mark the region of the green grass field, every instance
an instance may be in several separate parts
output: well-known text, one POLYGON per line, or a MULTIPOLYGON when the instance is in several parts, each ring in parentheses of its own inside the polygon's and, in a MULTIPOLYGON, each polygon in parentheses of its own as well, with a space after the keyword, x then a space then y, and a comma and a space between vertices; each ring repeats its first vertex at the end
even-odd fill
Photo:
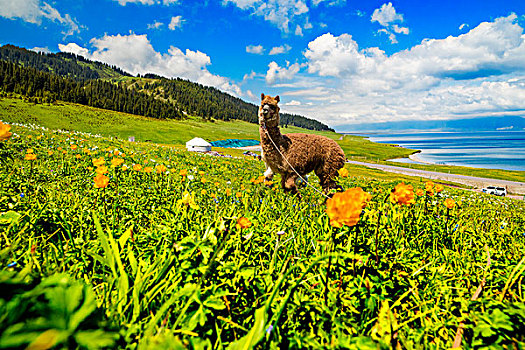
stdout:
MULTIPOLYGON (((262 163, 249 157, 218 158, 149 143, 135 143, 78 133, 49 131, 32 126, 13 126, 16 135, 0 142, 0 349, 286 349, 448 349, 458 344, 462 349, 520 349, 525 345, 525 304, 523 282, 525 275, 525 202, 436 186, 407 178, 403 180, 414 187, 399 186, 400 177, 351 166, 349 176, 338 179, 347 191, 330 201, 309 187, 301 188, 302 199, 290 196, 277 187, 261 184, 262 163)), ((309 183, 319 190, 318 180, 312 175, 309 183)))
MULTIPOLYGON (((67 103, 60 103, 49 105, 30 104, 21 99, 9 98, 2 98, 0 102, 0 119, 8 122, 25 123, 31 123, 47 127, 51 129, 76 130, 90 133, 116 137, 123 140, 127 140, 129 136, 134 136, 139 141, 150 141, 156 143, 173 145, 181 147, 190 139, 194 137, 201 137, 211 141, 233 138, 246 139, 259 139, 258 125, 237 121, 225 122, 221 121, 211 122, 204 122, 196 118, 191 118, 185 121, 163 121, 67 103)), ((293 127, 283 128, 283 133, 300 132, 306 132, 320 134, 334 139, 341 145, 348 159, 376 163, 380 163, 457 174, 525 182, 525 172, 436 165, 409 165, 401 163, 384 163, 388 159, 406 157, 416 151, 390 145, 373 143, 360 136, 345 135, 341 141, 341 135, 330 132, 316 132, 293 127)), ((239 155, 239 151, 223 149, 219 150, 228 154, 239 155)))

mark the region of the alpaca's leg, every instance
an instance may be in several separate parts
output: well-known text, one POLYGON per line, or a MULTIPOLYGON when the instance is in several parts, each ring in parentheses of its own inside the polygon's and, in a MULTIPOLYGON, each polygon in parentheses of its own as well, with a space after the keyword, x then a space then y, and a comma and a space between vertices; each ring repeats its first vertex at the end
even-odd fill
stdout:
POLYGON ((336 189, 338 191, 342 191, 343 189, 336 181, 338 174, 337 170, 331 169, 327 169, 327 167, 321 167, 315 170, 316 175, 320 178, 320 184, 324 192, 327 193, 332 189, 336 189))
POLYGON ((281 180, 281 185, 285 192, 290 192, 294 194, 298 193, 296 184, 295 182, 297 178, 297 175, 293 174, 294 175, 282 175, 281 180))
POLYGON ((265 180, 267 181, 271 181, 273 179, 274 173, 271 168, 267 166, 267 168, 265 172, 264 171, 265 180))

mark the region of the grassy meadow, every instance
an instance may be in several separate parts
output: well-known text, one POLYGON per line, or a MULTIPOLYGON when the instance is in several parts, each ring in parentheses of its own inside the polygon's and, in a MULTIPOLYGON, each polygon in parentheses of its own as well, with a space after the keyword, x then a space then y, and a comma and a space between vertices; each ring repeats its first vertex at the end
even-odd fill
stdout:
MULTIPOLYGON (((328 201, 310 186, 300 189, 301 199, 286 194, 276 185, 262 182, 263 163, 250 157, 224 158, 186 152, 176 147, 146 143, 135 143, 83 133, 56 131, 29 125, 12 127, 13 136, 0 140, 2 186, 0 190, 0 348, 56 349, 253 349, 313 348, 318 349, 448 349, 455 346, 467 349, 517 349, 525 347, 525 309, 523 285, 525 274, 525 202, 464 191, 383 173, 369 174, 361 167, 347 167, 339 182, 348 191, 328 201)), ((71 129, 77 121, 87 132, 104 134, 104 124, 91 124, 70 105, 60 105, 62 118, 45 106, 24 107, 32 119, 24 120, 15 100, 0 100, 3 121, 37 123, 55 129, 71 129)), ((102 116, 117 129, 124 140, 132 129, 135 135, 168 145, 188 140, 194 129, 170 122, 153 124, 124 116, 107 112, 102 116)), ((227 131, 217 126, 217 139, 237 131, 244 138, 256 137, 256 127, 233 122, 227 131)), ((320 189, 316 176, 310 177, 311 186, 320 189)))

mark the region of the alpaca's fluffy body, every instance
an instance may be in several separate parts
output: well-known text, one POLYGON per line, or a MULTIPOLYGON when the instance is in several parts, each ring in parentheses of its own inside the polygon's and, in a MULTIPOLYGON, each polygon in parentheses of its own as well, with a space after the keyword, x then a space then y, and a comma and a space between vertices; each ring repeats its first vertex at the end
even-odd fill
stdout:
POLYGON ((279 95, 274 98, 262 94, 259 115, 260 133, 263 159, 268 169, 264 174, 269 181, 275 172, 281 174, 281 184, 285 191, 297 192, 295 181, 299 178, 295 171, 303 177, 313 171, 319 177, 321 186, 325 192, 338 187, 335 179, 338 175, 338 170, 344 166, 345 156, 340 146, 334 141, 324 136, 299 133, 282 135, 279 128, 279 95))

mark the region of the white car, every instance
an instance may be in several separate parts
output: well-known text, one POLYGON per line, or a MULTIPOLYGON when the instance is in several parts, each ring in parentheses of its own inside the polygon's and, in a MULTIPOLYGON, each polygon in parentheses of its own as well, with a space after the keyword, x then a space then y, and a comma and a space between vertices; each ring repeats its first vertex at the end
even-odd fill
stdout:
POLYGON ((507 195, 507 191, 506 189, 502 187, 489 186, 487 187, 482 189, 482 192, 489 194, 492 194, 498 196, 505 196, 507 195))

